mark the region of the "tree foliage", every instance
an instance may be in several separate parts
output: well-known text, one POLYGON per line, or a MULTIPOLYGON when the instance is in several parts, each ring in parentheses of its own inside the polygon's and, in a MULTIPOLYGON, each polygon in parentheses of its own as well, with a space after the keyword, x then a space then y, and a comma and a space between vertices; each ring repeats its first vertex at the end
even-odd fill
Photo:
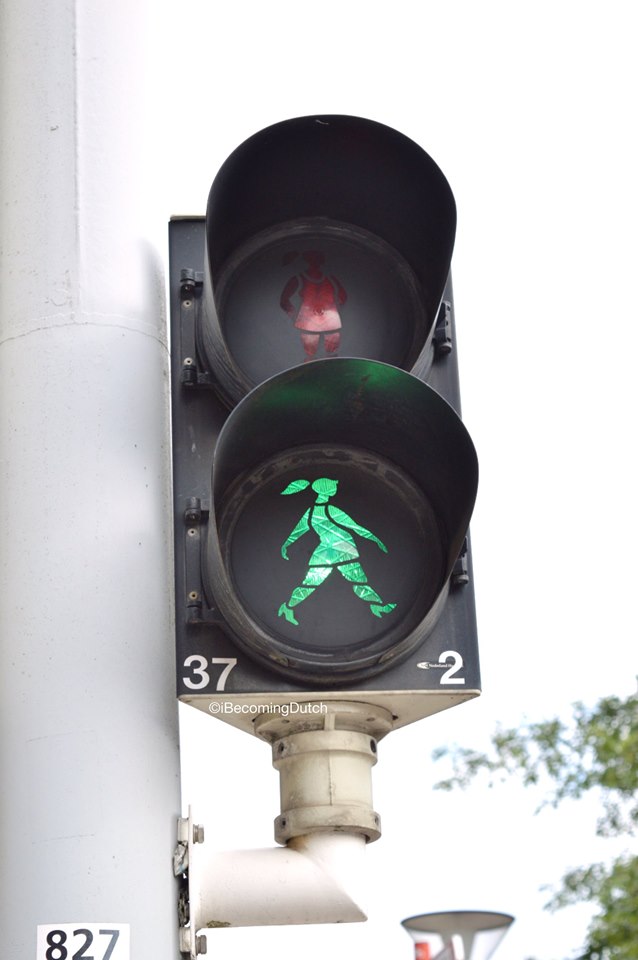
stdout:
MULTIPOLYGON (((448 758, 452 764, 452 775, 435 786, 440 789, 466 788, 477 776, 487 776, 491 785, 512 776, 520 777, 525 786, 538 785, 546 788, 546 803, 556 806, 566 798, 578 799, 591 790, 600 795, 601 809, 597 832, 604 837, 634 836, 638 827, 638 698, 637 694, 624 699, 614 696, 602 698, 591 708, 580 702, 573 705, 571 718, 567 722, 557 718, 506 729, 498 726, 492 736, 488 752, 456 747, 440 749, 433 754, 435 759, 448 758)), ((553 910, 577 902, 588 901, 596 905, 597 911, 588 932, 582 960, 638 960, 638 857, 628 853, 606 864, 598 863, 571 871, 562 878, 562 884, 547 905, 553 910)))

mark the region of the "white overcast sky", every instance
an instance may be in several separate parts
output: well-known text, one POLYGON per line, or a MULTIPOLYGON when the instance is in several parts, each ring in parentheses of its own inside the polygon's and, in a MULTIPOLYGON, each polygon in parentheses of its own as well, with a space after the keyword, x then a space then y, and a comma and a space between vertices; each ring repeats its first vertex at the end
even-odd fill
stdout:
MULTIPOLYGON (((594 839, 595 811, 587 803, 532 817, 539 795, 526 794, 515 785, 489 791, 483 784, 451 796, 431 789, 446 770, 430 762, 431 749, 451 741, 481 748, 497 722, 512 724, 566 712, 571 702, 635 689, 636 442, 638 151, 636 132, 637 71, 635 9, 631 2, 502 2, 334 0, 318 3, 175 0, 159 5, 155 52, 162 60, 162 85, 153 122, 161 137, 153 215, 203 214, 210 183, 223 160, 243 139, 272 122, 313 113, 351 113, 391 125, 420 143, 443 169, 455 193, 459 217, 453 269, 464 419, 477 448, 482 474, 472 530, 484 693, 481 699, 415 725, 382 741, 374 776, 374 804, 384 823, 383 837, 366 850, 370 887, 368 923, 347 926, 213 931, 208 951, 221 960, 275 954, 281 958, 411 960, 412 948, 399 920, 416 913, 467 908, 513 912, 517 921, 497 952, 498 960, 560 960, 579 948, 587 918, 586 909, 545 915, 539 886, 608 850, 594 839)), ((278 805, 278 779, 267 746, 190 708, 184 708, 184 797, 220 848, 269 846, 278 805)))

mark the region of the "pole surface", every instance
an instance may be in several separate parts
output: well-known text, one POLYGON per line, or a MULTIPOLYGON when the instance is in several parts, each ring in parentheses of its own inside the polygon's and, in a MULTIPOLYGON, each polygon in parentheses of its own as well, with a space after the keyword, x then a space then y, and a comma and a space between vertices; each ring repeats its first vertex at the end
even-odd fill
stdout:
POLYGON ((145 4, 118 0, 3 0, 0 24, 3 52, 2 97, 0 347, 0 719, 1 862, 0 921, 4 957, 34 960, 38 924, 130 925, 130 957, 136 960, 173 960, 178 957, 175 883, 170 866, 180 805, 173 641, 170 620, 171 572, 167 372, 162 270, 147 241, 144 191, 148 181, 144 119, 146 113, 145 4))

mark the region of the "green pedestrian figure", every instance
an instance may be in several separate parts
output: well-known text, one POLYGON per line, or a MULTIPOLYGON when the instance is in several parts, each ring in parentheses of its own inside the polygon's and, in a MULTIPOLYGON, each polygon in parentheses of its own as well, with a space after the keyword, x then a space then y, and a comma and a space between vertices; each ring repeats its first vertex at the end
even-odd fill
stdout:
MULTIPOLYGON (((282 557, 287 560, 287 548, 312 529, 320 540, 310 557, 308 570, 301 584, 294 588, 288 601, 280 606, 278 614, 294 625, 298 625, 293 609, 314 592, 335 569, 350 583, 356 596, 369 603, 371 612, 378 617, 391 612, 395 607, 395 603, 384 604, 377 592, 368 584, 367 577, 359 561, 359 553, 350 529, 362 537, 372 541, 386 554, 388 549, 375 535, 357 523, 338 507, 328 504, 329 499, 337 493, 338 481, 326 478, 321 478, 314 481, 311 488, 318 495, 314 505, 306 511, 281 547, 282 557)), ((311 483, 306 480, 298 480, 290 483, 281 495, 288 495, 304 491, 311 483)))

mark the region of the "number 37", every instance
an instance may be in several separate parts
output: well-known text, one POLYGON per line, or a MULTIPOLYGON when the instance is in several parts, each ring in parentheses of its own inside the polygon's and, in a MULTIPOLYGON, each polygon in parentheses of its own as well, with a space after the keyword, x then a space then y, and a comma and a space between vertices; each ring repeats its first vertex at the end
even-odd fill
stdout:
MULTIPOLYGON (((191 671, 191 677, 184 676, 183 681, 185 686, 192 690, 202 690, 208 687, 211 681, 209 671, 209 661, 204 657, 198 654, 193 654, 185 659, 183 666, 191 671)), ((231 671, 237 665, 237 658, 218 658, 214 657, 210 659, 210 666, 223 665, 215 687, 216 692, 220 692, 225 690, 226 681, 231 671)))

